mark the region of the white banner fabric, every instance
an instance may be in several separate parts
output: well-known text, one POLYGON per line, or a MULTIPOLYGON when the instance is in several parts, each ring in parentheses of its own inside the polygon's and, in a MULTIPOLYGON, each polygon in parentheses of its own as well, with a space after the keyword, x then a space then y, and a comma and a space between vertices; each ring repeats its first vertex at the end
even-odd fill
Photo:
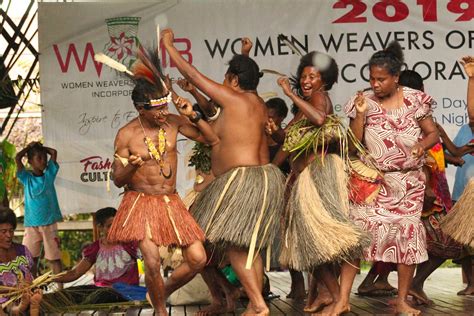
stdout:
MULTIPOLYGON (((425 80, 425 89, 437 102, 434 112, 436 119, 453 138, 460 126, 468 123, 466 111, 466 76, 457 60, 464 55, 473 54, 474 36, 474 2, 458 0, 416 0, 390 1, 326 0, 322 1, 304 0, 279 0, 199 1, 184 0, 147 3, 39 3, 39 32, 41 95, 44 108, 43 127, 46 144, 57 149, 60 168, 56 186, 63 214, 95 211, 101 207, 118 205, 120 191, 111 184, 108 192, 106 183, 113 157, 113 143, 117 130, 136 115, 130 96, 133 85, 132 81, 93 61, 94 52, 102 52, 129 66, 133 60, 138 41, 146 46, 156 45, 156 24, 174 29, 176 45, 184 57, 209 77, 219 82, 223 81, 227 61, 240 50, 240 38, 247 35, 254 44, 250 54, 262 68, 273 69, 288 75, 295 74, 299 59, 276 37, 281 33, 287 35, 296 46, 306 53, 312 50, 326 51, 338 61, 340 73, 339 81, 330 92, 337 113, 341 113, 342 107, 353 93, 369 86, 367 62, 373 53, 384 48, 391 40, 398 40, 404 49, 407 67, 419 72, 425 80)), ((193 184, 193 172, 186 165, 192 143, 183 139, 179 144, 180 155, 177 189, 182 196, 193 184)), ((264 75, 259 86, 259 93, 274 92, 283 97, 273 75, 264 75)), ((175 79, 180 76, 162 49, 162 59, 165 72, 175 79)))

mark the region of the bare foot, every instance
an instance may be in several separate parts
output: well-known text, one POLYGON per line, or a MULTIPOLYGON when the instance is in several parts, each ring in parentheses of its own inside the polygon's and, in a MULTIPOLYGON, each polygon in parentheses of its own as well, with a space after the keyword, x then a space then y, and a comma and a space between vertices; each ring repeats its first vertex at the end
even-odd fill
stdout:
POLYGON ((314 315, 329 315, 333 316, 335 315, 339 315, 350 312, 350 306, 348 302, 344 302, 340 301, 335 303, 328 306, 322 310, 320 314, 318 313, 314 315))
POLYGON ((323 308, 333 303, 333 299, 329 292, 321 291, 320 293, 312 303, 308 300, 307 304, 304 308, 304 312, 309 313, 314 313, 323 308))
POLYGON ((156 308, 153 304, 150 297, 148 291, 146 294, 146 299, 147 301, 154 310, 155 311, 155 315, 168 315, 168 313, 165 307, 164 306, 156 308))
POLYGON ((332 315, 332 313, 331 312, 334 306, 334 302, 333 304, 328 305, 323 308, 322 310, 311 313, 312 316, 315 315, 332 315))
POLYGON ((261 307, 255 307, 253 306, 249 303, 248 307, 242 315, 257 316, 269 316, 270 314, 270 312, 267 306, 266 305, 261 307))
POLYGON ((402 300, 398 300, 396 305, 395 308, 395 313, 398 314, 406 314, 410 316, 415 316, 420 314, 421 312, 422 311, 412 308, 406 301, 402 300))
POLYGON ((202 309, 195 313, 196 316, 200 316, 217 315, 225 313, 227 313, 227 308, 222 303, 218 302, 215 302, 211 304, 202 309))
POLYGON ((465 288, 465 289, 458 292, 457 295, 474 295, 474 286, 470 285, 465 288))
POLYGON ((381 281, 377 280, 375 283, 365 286, 359 286, 358 290, 358 294, 361 295, 369 295, 372 293, 382 293, 386 292, 387 294, 391 294, 396 291, 397 291, 397 289, 389 284, 388 281, 381 281))
POLYGON ((390 284, 387 280, 380 280, 376 279, 378 280, 374 283, 374 287, 377 289, 391 291, 397 291, 397 289, 390 284))
POLYGON ((413 296, 414 300, 416 301, 417 305, 427 305, 429 306, 434 304, 433 301, 428 298, 425 292, 421 289, 411 288, 409 291, 409 295, 413 296))

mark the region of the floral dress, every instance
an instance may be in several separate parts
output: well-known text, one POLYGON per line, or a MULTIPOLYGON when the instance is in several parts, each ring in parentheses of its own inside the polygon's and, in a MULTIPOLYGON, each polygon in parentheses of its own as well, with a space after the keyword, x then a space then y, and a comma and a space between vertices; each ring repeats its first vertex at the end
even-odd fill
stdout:
POLYGON ((106 246, 102 245, 101 241, 97 240, 83 250, 83 257, 92 264, 95 264, 94 282, 96 286, 103 287, 111 286, 115 283, 120 282, 132 285, 138 285, 139 283, 138 267, 137 262, 137 243, 125 243, 106 246))
MULTIPOLYGON (((19 244, 13 243, 17 255, 15 259, 5 263, 0 263, 0 285, 5 286, 11 287, 15 287, 21 283, 31 283, 33 279, 32 275, 31 270, 34 264, 31 254, 25 246, 19 244)), ((0 304, 8 301, 8 297, 0 297, 0 304)))
MULTIPOLYGON (((403 103, 398 109, 390 110, 384 109, 378 104, 372 90, 364 93, 368 106, 365 122, 363 142, 368 151, 375 160, 376 165, 385 174, 380 190, 374 201, 370 204, 351 204, 351 216, 355 222, 372 235, 371 245, 364 250, 365 260, 399 263, 410 265, 422 262, 428 259, 425 230, 420 218, 423 206, 425 183, 425 176, 422 170, 424 158, 416 158, 411 155, 411 148, 422 139, 422 131, 418 122, 431 115, 432 98, 419 90, 403 87, 403 103)), ((345 105, 345 111, 350 118, 354 118, 356 114, 354 103, 356 95, 345 105)))

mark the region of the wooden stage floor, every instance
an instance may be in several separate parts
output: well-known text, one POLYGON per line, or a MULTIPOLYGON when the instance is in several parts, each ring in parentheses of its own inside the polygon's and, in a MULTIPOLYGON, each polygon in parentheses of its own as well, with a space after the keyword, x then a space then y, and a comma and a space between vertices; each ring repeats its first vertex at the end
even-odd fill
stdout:
MULTIPOLYGON (((422 311, 422 315, 474 315, 474 296, 457 296, 456 293, 464 287, 461 281, 461 268, 445 268, 439 269, 426 281, 425 288, 426 294, 436 303, 432 306, 428 307, 419 307, 422 311)), ((304 302, 297 302, 286 298, 290 287, 290 280, 288 272, 270 272, 269 275, 271 282, 271 291, 280 297, 268 301, 271 311, 271 315, 304 315, 303 310, 304 302)), ((388 302, 393 297, 361 297, 354 294, 358 286, 366 274, 364 272, 356 277, 351 298, 351 302, 352 312, 344 315, 393 315, 394 313, 388 302)), ((153 311, 147 307, 142 307, 130 308, 123 310, 118 307, 113 310, 105 311, 86 311, 67 313, 62 315, 153 315, 153 311)), ((175 306, 169 307, 169 315, 177 316, 188 315, 192 315, 204 306, 196 305, 187 305, 185 306, 175 306)), ((238 302, 238 307, 235 314, 226 314, 229 315, 240 315, 245 309, 246 301, 242 300, 238 302)), ((392 285, 396 285, 396 273, 392 273, 389 278, 392 285)))

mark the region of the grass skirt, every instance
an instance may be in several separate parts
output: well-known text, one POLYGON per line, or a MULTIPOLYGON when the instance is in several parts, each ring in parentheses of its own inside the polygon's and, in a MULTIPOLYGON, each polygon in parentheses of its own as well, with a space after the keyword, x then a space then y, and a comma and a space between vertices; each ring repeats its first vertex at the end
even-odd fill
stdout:
POLYGON ((216 178, 198 195, 191 210, 196 220, 204 230, 207 240, 215 246, 224 247, 231 245, 240 247, 249 248, 249 257, 253 258, 254 251, 258 254, 258 250, 270 246, 279 230, 279 220, 284 207, 284 175, 276 166, 269 164, 262 166, 237 167, 216 178))
POLYGON ((421 218, 423 224, 426 230, 426 238, 428 255, 446 259, 455 259, 461 257, 463 246, 459 243, 443 232, 440 226, 440 222, 452 211, 441 201, 437 195, 436 199, 429 208, 423 210, 421 218))
POLYGON ((195 200, 199 193, 200 192, 197 192, 193 189, 191 189, 185 196, 182 200, 187 209, 190 210, 195 200))
POLYGON ((349 220, 349 202, 347 184, 347 177, 344 163, 339 156, 332 154, 327 154, 322 163, 315 160, 304 169, 293 186, 287 206, 286 213, 286 225, 280 262, 284 265, 299 271, 305 271, 322 264, 336 261, 349 260, 362 257, 364 247, 370 243, 369 236, 349 220))
POLYGON ((197 240, 204 241, 204 235, 201 229, 191 215, 177 194, 171 194, 153 195, 132 191, 126 191, 112 225, 108 235, 109 242, 127 242, 144 240, 146 235, 158 246, 188 246, 197 240))
POLYGON ((460 243, 466 245, 473 247, 474 245, 474 203, 474 179, 471 179, 467 184, 462 194, 459 199, 454 205, 450 213, 440 220, 440 225, 442 231, 460 243))

